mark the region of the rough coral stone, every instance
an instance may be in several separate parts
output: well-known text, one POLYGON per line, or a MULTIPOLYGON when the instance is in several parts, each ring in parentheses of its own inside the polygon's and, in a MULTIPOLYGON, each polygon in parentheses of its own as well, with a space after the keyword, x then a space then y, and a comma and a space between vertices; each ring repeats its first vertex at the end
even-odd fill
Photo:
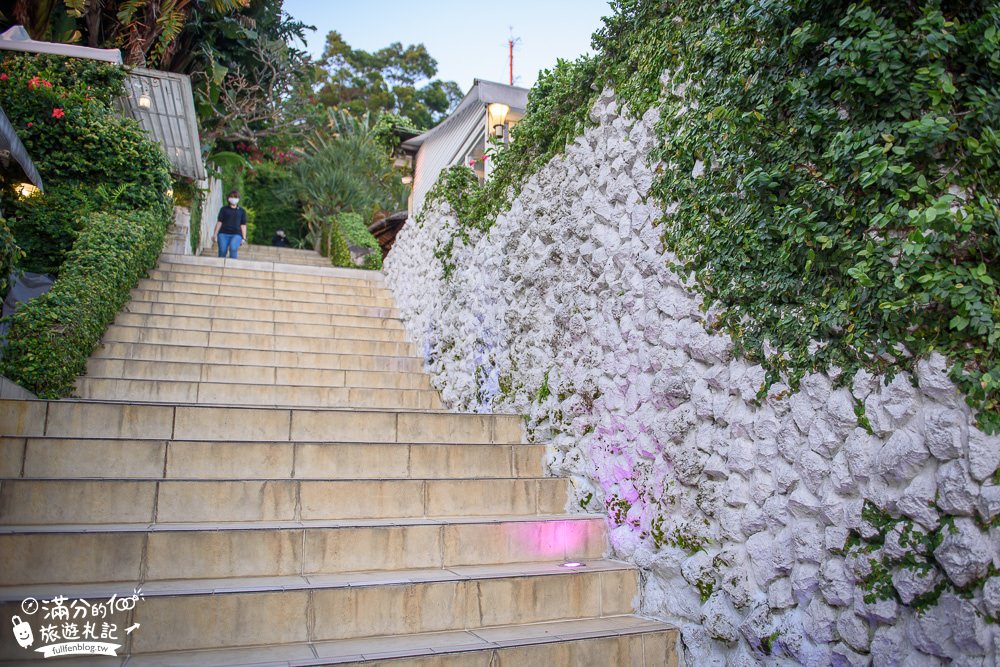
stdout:
POLYGON ((944 512, 954 515, 972 515, 975 509, 977 497, 979 493, 978 485, 973 481, 966 470, 966 463, 961 460, 954 460, 940 466, 936 473, 936 480, 938 488, 937 506, 944 512))
POLYGON ((852 648, 857 651, 867 651, 871 645, 870 631, 870 627, 867 622, 858 616, 852 611, 846 611, 839 616, 837 620, 837 629, 839 637, 852 648))
POLYGON ((914 430, 903 429, 893 432, 875 458, 875 467, 877 471, 883 478, 892 483, 897 483, 911 480, 926 462, 929 456, 922 434, 914 430))
POLYGON ((955 519, 953 527, 947 527, 943 530, 944 536, 942 542, 934 551, 935 558, 945 571, 950 581, 961 588, 984 576, 994 555, 989 540, 972 519, 963 517, 955 519))
POLYGON ((994 435, 987 435, 975 427, 969 429, 968 456, 971 476, 978 481, 982 481, 995 473, 1000 465, 1000 436, 994 435))

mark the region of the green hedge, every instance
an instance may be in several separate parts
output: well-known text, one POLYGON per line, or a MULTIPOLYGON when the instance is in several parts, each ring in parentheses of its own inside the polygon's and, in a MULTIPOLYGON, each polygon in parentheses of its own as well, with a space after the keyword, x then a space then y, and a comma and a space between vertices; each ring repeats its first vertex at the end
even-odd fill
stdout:
POLYGON ((8 342, 0 368, 1 373, 42 398, 59 398, 71 395, 75 379, 85 371, 87 359, 98 344, 105 330, 129 298, 129 292, 156 262, 162 247, 169 220, 163 212, 91 213, 68 256, 60 275, 49 292, 24 304, 9 318, 11 325, 7 337, 8 342))
POLYGON ((320 224, 319 244, 316 249, 322 256, 330 258, 332 266, 350 268, 363 268, 369 270, 381 270, 383 257, 377 240, 368 230, 361 215, 356 213, 342 213, 335 217, 322 220, 320 224), (356 267, 350 252, 349 244, 370 248, 374 251, 367 256, 363 267, 356 267))
POLYGON ((255 165, 253 170, 246 175, 244 197, 248 205, 256 211, 256 227, 254 241, 260 244, 270 244, 272 237, 277 229, 284 229, 291 245, 295 246, 299 241, 308 237, 308 228, 302 217, 302 208, 296 198, 284 196, 290 189, 294 174, 288 166, 276 164, 272 162, 263 162, 255 165))
POLYGON ((333 266, 344 267, 353 266, 347 241, 336 219, 327 218, 320 222, 319 246, 317 250, 321 255, 330 259, 333 266))
MULTIPOLYGON (((337 221, 343 234, 348 242, 356 246, 366 247, 374 251, 365 258, 364 268, 371 270, 382 270, 382 257, 381 248, 377 240, 369 231, 361 215, 357 213, 343 213, 338 216, 337 221)), ((346 266, 354 266, 352 261, 346 266)))
POLYGON ((9 279, 12 272, 17 264, 23 253, 18 246, 4 219, 0 217, 0 302, 5 297, 10 286, 9 279))
POLYGON ((165 194, 170 187, 169 166, 160 146, 150 140, 134 120, 126 118, 114 107, 114 100, 122 95, 125 69, 106 63, 51 56, 9 54, 0 59, 0 103, 39 170, 45 185, 45 193, 21 199, 8 182, 0 192, 11 231, 26 255, 20 266, 27 270, 56 274, 89 212, 111 210, 140 210, 155 207, 169 208, 165 194))

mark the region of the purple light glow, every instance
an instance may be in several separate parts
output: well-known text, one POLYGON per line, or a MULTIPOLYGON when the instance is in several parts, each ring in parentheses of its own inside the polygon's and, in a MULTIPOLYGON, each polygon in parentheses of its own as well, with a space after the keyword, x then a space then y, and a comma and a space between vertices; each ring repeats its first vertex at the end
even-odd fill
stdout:
POLYGON ((602 543, 604 526, 600 522, 579 520, 553 521, 529 522, 513 524, 509 537, 510 542, 520 550, 527 550, 538 556, 538 560, 560 560, 570 558, 578 558, 593 551, 593 545, 602 543))

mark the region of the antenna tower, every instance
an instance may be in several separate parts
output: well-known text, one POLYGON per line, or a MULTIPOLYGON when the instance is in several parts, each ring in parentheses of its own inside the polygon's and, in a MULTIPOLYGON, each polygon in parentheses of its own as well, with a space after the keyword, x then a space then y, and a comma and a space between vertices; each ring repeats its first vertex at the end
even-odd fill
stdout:
POLYGON ((521 40, 518 36, 516 39, 513 35, 513 27, 509 25, 508 53, 509 75, 509 81, 510 85, 514 84, 513 64, 514 48, 516 45, 520 44, 521 40))

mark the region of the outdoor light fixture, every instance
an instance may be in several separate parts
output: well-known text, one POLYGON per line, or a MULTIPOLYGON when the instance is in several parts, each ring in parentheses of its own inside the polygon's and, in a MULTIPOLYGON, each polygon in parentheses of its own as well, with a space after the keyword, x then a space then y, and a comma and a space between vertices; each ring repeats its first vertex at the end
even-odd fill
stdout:
POLYGON ((506 134, 506 117, 510 110, 508 105, 500 103, 492 103, 487 106, 488 120, 488 125, 491 129, 495 137, 503 139, 506 134))
POLYGON ((561 567, 573 569, 574 568, 579 568, 586 567, 586 564, 580 562, 572 561, 568 561, 570 562, 565 562, 560 565, 561 567))
POLYGON ((14 189, 20 198, 28 198, 40 192, 39 188, 32 184, 26 182, 24 183, 20 183, 14 186, 14 189))
POLYGON ((137 100, 138 106, 143 109, 147 110, 151 108, 152 102, 151 98, 147 92, 143 91, 139 96, 137 100))

